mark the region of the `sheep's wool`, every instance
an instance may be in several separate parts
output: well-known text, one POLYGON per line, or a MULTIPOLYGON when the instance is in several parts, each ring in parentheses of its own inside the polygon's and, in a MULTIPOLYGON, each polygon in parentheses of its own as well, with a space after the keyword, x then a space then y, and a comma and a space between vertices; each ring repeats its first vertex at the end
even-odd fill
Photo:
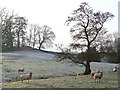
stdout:
POLYGON ((22 74, 20 77, 23 79, 30 79, 30 74, 22 74))

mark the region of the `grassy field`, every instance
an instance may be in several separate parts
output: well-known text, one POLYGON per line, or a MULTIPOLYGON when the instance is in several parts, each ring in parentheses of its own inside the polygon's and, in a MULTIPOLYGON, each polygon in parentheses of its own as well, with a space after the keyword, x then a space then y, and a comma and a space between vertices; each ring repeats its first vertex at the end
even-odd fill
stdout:
POLYGON ((3 64, 0 64, 3 68, 2 67, 3 82, 2 87, 5 88, 117 88, 118 86, 118 73, 116 72, 112 72, 112 68, 113 68, 116 66, 118 66, 118 64, 102 63, 92 62, 91 65, 91 69, 94 70, 98 70, 103 71, 104 76, 103 76, 102 80, 98 83, 94 83, 96 82, 92 79, 91 79, 90 75, 84 75, 76 76, 76 73, 80 73, 84 72, 84 66, 71 63, 56 62, 56 61, 49 59, 53 57, 52 55, 38 52, 25 52, 21 51, 23 52, 17 52, 4 54, 6 55, 3 55, 7 57, 3 58, 3 64), (34 73, 33 74, 32 81, 31 79, 29 84, 27 81, 22 82, 18 80, 16 80, 16 77, 19 75, 17 71, 20 67, 26 68, 25 69, 25 73, 30 72, 34 73))
POLYGON ((117 72, 113 73, 114 72, 107 72, 103 74, 105 75, 104 76, 99 83, 97 83, 92 79, 91 79, 90 75, 73 76, 55 77, 46 79, 44 79, 30 80, 29 84, 27 80, 26 80, 22 83, 21 81, 13 82, 9 82, 3 83, 3 88, 118 88, 118 81, 117 72))

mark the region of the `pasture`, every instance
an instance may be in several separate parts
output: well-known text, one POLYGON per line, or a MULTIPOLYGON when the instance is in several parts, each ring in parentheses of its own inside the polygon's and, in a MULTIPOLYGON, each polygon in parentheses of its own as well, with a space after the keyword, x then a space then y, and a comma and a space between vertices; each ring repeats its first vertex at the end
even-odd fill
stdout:
POLYGON ((84 66, 80 64, 79 65, 77 64, 65 62, 57 62, 53 59, 54 55, 52 54, 39 51, 17 51, 19 52, 5 53, 3 55, 3 65, 2 63, 3 68, 2 72, 3 76, 3 78, 2 76, 3 82, 2 87, 5 88, 118 88, 118 72, 112 72, 112 67, 113 69, 116 65, 118 68, 118 64, 102 63, 95 62, 91 62, 91 69, 94 70, 98 70, 103 71, 103 77, 99 83, 94 83, 96 82, 92 79, 91 79, 90 75, 84 75, 76 76, 77 73, 81 73, 84 72, 84 66), (21 67, 25 68, 25 73, 30 72, 34 73, 33 74, 32 81, 31 79, 29 84, 26 80, 23 83, 17 78, 19 75, 17 70, 21 67))

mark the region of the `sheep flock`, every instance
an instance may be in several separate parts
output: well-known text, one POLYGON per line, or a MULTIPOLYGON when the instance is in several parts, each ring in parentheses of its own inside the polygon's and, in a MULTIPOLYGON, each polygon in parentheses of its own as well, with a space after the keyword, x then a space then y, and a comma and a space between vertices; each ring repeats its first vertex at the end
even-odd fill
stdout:
MULTIPOLYGON (((28 73, 24 73, 25 69, 24 68, 20 68, 19 70, 18 68, 19 77, 22 82, 22 84, 24 80, 28 80, 28 84, 29 82, 29 80, 32 79, 32 72, 28 73)), ((96 80, 94 81, 98 83, 99 81, 100 83, 100 78, 101 80, 103 76, 103 72, 98 70, 94 71, 91 71, 90 75, 92 79, 96 80)), ((117 67, 114 67, 112 70, 112 72, 116 72, 118 70, 117 67)), ((82 75, 79 73, 77 73, 77 76, 82 75)))

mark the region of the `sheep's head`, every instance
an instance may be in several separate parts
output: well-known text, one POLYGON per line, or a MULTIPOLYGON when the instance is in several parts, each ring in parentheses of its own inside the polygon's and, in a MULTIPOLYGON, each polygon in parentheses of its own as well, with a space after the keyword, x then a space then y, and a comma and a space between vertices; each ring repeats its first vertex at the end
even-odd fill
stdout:
POLYGON ((117 69, 117 67, 114 68, 117 69))
POLYGON ((102 76, 103 76, 103 72, 100 72, 102 76))

